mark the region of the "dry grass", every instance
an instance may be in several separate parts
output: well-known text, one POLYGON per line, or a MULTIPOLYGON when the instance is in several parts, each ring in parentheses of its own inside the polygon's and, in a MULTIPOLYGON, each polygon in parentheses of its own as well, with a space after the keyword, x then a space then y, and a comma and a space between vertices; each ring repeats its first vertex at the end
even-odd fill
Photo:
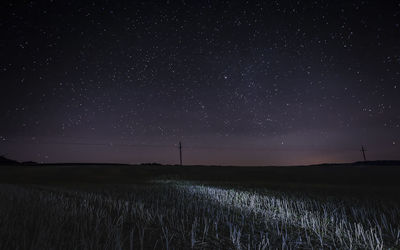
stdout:
POLYGON ((383 204, 352 199, 326 198, 317 199, 306 195, 292 195, 288 193, 259 190, 247 191, 198 185, 180 182, 160 182, 154 184, 121 186, 87 189, 78 188, 72 189, 38 186, 1 185, 0 194, 0 249, 199 249, 242 249, 299 248, 372 249, 400 248, 400 209, 396 204, 387 202, 383 204))

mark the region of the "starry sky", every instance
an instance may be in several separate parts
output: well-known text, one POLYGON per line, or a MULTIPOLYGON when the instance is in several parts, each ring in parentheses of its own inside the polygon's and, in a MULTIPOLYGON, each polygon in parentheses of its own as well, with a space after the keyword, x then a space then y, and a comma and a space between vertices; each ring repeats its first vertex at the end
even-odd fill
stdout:
POLYGON ((0 154, 22 161, 55 162, 108 162, 131 163, 154 162, 174 164, 179 162, 178 143, 182 140, 184 164, 253 165, 291 165, 330 162, 350 162, 362 160, 361 145, 365 146, 368 160, 400 159, 400 1, 390 1, 218 1, 55 1, 1 1, 0 73, 1 78, 0 119, 0 154))

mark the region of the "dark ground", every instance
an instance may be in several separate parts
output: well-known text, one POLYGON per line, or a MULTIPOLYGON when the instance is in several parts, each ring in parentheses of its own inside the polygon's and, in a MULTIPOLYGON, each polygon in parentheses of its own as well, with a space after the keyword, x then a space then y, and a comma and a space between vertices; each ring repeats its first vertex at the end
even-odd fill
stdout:
POLYGON ((306 166, 296 166, 284 167, 280 166, 262 167, 200 166, 183 166, 150 164, 134 165, 112 164, 53 164, 39 165, 31 163, 25 164, 9 164, 0 166, 0 183, 41 184, 80 185, 85 184, 123 184, 147 182, 157 180, 173 180, 201 182, 216 185, 231 185, 236 188, 243 187, 265 187, 282 190, 316 192, 329 194, 334 193, 370 195, 376 195, 382 198, 386 198, 400 200, 400 161, 379 161, 374 162, 360 162, 348 164, 329 164, 306 166))

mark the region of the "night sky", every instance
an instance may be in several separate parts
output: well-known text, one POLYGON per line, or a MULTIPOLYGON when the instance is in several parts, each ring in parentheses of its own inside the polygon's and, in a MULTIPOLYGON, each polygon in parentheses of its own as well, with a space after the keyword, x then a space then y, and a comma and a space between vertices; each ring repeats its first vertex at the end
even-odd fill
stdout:
POLYGON ((1 78, 0 121, 0 154, 22 161, 55 162, 108 162, 131 163, 154 162, 174 164, 179 162, 178 143, 182 140, 184 164, 256 165, 290 165, 329 162, 349 162, 362 160, 361 145, 365 146, 368 160, 400 159, 400 1, 316 1, 169 1, 161 3, 150 1, 94 1, 41 1, 1 2, 0 74, 1 78))

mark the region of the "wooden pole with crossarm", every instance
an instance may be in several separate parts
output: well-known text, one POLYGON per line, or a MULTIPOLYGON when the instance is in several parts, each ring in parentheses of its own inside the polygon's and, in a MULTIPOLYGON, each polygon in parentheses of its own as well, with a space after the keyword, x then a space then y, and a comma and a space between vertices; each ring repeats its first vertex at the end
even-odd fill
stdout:
POLYGON ((179 148, 180 160, 180 164, 182 167, 182 144, 183 143, 179 142, 179 148))
POLYGON ((366 161, 366 157, 365 152, 366 151, 362 145, 361 149, 361 153, 362 151, 364 161, 366 161))

